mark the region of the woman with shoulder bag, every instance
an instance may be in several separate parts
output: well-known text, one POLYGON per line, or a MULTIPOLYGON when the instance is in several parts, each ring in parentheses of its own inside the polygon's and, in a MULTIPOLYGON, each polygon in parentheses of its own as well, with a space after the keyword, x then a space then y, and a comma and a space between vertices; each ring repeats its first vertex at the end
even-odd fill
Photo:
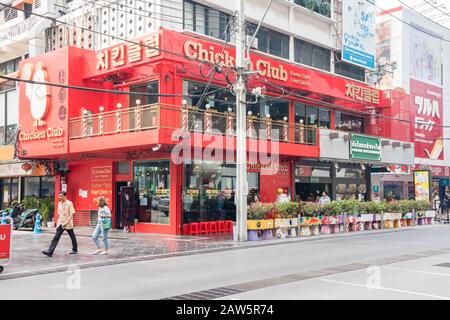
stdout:
POLYGON ((107 255, 109 247, 108 236, 108 232, 112 227, 111 212, 107 205, 104 197, 100 197, 98 200, 99 209, 98 212, 98 223, 93 233, 92 238, 98 249, 94 253, 94 255, 100 254, 103 255, 107 255), (101 233, 103 240, 105 248, 103 252, 100 247, 99 237, 101 233))

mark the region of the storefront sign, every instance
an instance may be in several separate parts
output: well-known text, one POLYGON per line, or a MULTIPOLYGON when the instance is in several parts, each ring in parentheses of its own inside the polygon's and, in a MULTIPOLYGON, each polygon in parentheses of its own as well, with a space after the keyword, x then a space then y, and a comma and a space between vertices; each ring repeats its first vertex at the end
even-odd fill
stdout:
POLYGON ((418 158, 423 158, 435 160, 443 160, 444 158, 443 124, 443 88, 412 79, 410 81, 411 103, 411 121, 415 124, 411 126, 413 139, 415 144, 415 156, 418 158))
POLYGON ((446 166, 423 165, 417 165, 413 168, 416 170, 427 170, 431 171, 433 177, 450 177, 450 167, 446 166))
POLYGON ((0 165, 0 178, 7 177, 29 176, 33 176, 35 173, 35 169, 33 166, 32 170, 27 171, 22 168, 22 163, 15 163, 11 164, 4 164, 0 165))
MULTIPOLYGON (((359 101, 379 105, 381 97, 379 90, 353 82, 334 76, 279 61, 275 59, 267 58, 263 55, 251 53, 249 63, 252 70, 259 71, 260 75, 268 78, 277 83, 295 88, 302 89, 341 98, 349 98, 359 101)), ((235 54, 235 49, 230 47, 224 50, 223 45, 194 38, 164 30, 163 36, 170 39, 164 42, 164 49, 177 52, 181 50, 186 57, 190 60, 212 63, 222 66, 232 68, 236 67, 235 54), (182 40, 182 44, 178 43, 182 40)))
POLYGON ((295 169, 295 176, 298 177, 311 177, 312 175, 312 167, 310 166, 303 166, 297 165, 295 169))
MULTIPOLYGON (((112 195, 113 170, 112 166, 100 166, 96 167, 91 167, 91 188, 90 192, 93 198, 95 199, 99 197, 105 197, 107 203, 111 205, 112 195)), ((84 190, 82 196, 83 198, 87 198, 87 190, 84 197, 84 190)))
POLYGON ((159 45, 159 34, 153 34, 143 39, 135 41, 137 44, 122 44, 114 47, 99 51, 96 56, 96 71, 105 71, 125 66, 140 61, 158 56, 160 54, 159 45))
POLYGON ((11 227, 8 223, 4 225, 0 225, 0 260, 5 259, 9 259, 10 257, 10 249, 11 231, 11 227))
POLYGON ((289 168, 288 164, 282 163, 273 163, 271 162, 267 164, 255 163, 247 163, 247 170, 252 171, 257 171, 264 172, 264 171, 280 173, 287 173, 289 172, 289 168))
POLYGON ((369 103, 379 104, 380 100, 379 91, 375 89, 373 89, 359 85, 348 82, 346 85, 346 93, 345 91, 346 96, 351 98, 355 100, 361 101, 369 103))
POLYGON ((430 200, 430 190, 431 182, 430 184, 431 177, 431 173, 430 171, 420 170, 422 171, 415 170, 414 173, 414 186, 415 200, 430 200))
POLYGON ((350 144, 350 156, 352 159, 369 160, 379 161, 381 158, 381 145, 380 138, 367 136, 362 135, 352 134, 350 144))
POLYGON ((375 68, 375 55, 376 51, 375 40, 375 28, 376 10, 375 5, 368 1, 352 0, 344 0, 342 5, 343 11, 343 28, 342 51, 342 59, 347 62, 366 68, 374 70, 375 68))

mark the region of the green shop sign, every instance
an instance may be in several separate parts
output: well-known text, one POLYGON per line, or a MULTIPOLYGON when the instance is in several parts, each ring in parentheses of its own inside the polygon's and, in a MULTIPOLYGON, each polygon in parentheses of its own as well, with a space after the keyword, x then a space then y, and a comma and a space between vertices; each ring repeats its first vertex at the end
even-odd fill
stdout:
POLYGON ((352 134, 350 144, 350 157, 353 159, 370 160, 381 161, 381 142, 380 138, 354 134, 352 134))

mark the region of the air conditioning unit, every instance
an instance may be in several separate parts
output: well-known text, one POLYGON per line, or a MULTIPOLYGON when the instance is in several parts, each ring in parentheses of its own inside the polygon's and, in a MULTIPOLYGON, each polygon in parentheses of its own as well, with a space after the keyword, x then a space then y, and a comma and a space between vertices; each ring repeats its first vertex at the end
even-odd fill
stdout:
MULTIPOLYGON (((256 36, 253 40, 253 42, 250 49, 258 49, 258 39, 256 36)), ((246 42, 247 46, 249 46, 252 39, 252 35, 247 35, 246 38, 246 42)))

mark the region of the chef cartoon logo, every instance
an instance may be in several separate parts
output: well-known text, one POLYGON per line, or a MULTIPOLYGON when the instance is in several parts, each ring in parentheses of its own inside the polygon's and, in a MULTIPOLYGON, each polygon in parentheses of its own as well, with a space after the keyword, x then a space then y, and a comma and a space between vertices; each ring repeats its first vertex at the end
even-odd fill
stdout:
POLYGON ((50 86, 41 83, 48 81, 48 74, 46 70, 46 66, 41 62, 37 62, 35 66, 33 63, 26 63, 23 67, 21 73, 21 78, 25 80, 31 80, 32 82, 25 83, 25 94, 30 104, 30 110, 31 114, 34 119, 33 126, 38 127, 45 126, 46 122, 43 120, 45 117, 49 108, 50 98, 50 86))

